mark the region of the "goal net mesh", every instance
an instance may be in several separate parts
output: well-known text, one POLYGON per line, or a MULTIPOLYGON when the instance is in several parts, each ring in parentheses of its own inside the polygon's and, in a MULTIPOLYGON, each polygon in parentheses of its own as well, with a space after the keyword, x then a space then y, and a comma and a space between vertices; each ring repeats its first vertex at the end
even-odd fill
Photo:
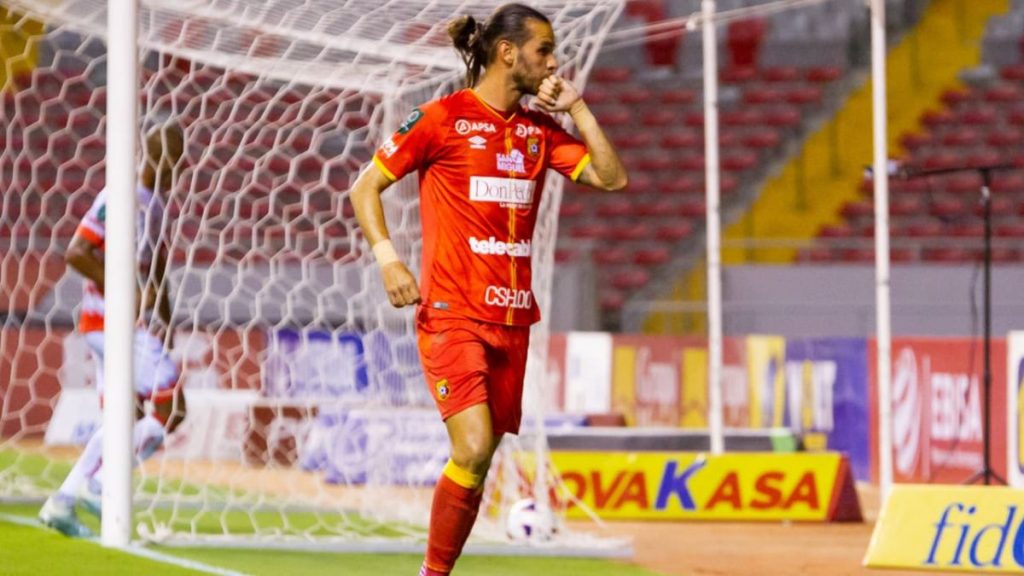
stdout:
MULTIPOLYGON (((490 0, 146 0, 140 8, 140 134, 149 126, 170 122, 182 127, 187 146, 172 189, 165 192, 167 209, 161 233, 169 249, 174 324, 172 356, 181 369, 189 415, 159 453, 136 469, 135 504, 141 535, 164 540, 279 543, 423 541, 433 483, 447 458, 448 442, 421 374, 410 309, 394 310, 387 302, 374 261, 356 225, 347 190, 376 148, 418 104, 458 88, 465 73, 445 31, 448 20, 467 13, 483 19, 501 2, 490 0)), ((77 224, 104 185, 106 97, 106 2, 98 0, 7 0, 0 9, 3 56, 0 173, 4 189, 0 219, 0 498, 37 500, 57 487, 100 418, 91 359, 74 323, 81 294, 81 276, 65 269, 62 257, 77 224)), ((511 502, 531 494, 543 502, 560 491, 544 465, 543 417, 550 404, 543 381, 548 329, 543 321, 533 329, 528 370, 523 435, 505 442, 491 470, 476 538, 503 539, 503 516, 511 502)), ((563 73, 582 86, 606 34, 622 8, 622 0, 532 1, 552 19, 563 73)), ((420 245, 417 184, 412 176, 389 188, 383 199, 394 243, 405 261, 418 270, 420 245)), ((543 309, 549 309, 561 178, 548 179, 534 242, 534 292, 543 309)))

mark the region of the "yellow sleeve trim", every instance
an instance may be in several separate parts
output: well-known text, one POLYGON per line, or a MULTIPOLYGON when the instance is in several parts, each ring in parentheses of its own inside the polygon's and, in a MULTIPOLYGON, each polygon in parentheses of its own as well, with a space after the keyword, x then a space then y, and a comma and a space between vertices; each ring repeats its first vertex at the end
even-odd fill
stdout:
POLYGON ((589 165, 591 161, 591 156, 589 154, 585 154, 571 174, 570 178, 573 182, 577 181, 580 175, 587 165, 589 165))
POLYGON ((442 473, 451 480, 461 487, 468 489, 474 489, 480 486, 482 480, 481 476, 472 473, 461 468, 449 459, 444 468, 442 473))
POLYGON ((373 160, 374 164, 382 171, 385 176, 393 182, 398 180, 395 176, 383 163, 375 154, 373 160))

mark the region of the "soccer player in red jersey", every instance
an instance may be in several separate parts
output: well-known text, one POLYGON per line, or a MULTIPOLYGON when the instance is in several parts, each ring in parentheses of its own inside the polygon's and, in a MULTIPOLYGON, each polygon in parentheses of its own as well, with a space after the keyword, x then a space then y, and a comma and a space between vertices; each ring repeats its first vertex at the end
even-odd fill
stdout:
MULTIPOLYGON (((134 336, 134 385, 138 400, 133 439, 136 461, 144 460, 159 450, 167 433, 174 430, 185 418, 185 404, 177 367, 167 353, 162 340, 149 329, 151 315, 164 330, 170 330, 171 310, 167 287, 164 282, 166 247, 161 235, 165 211, 162 196, 171 188, 173 170, 183 153, 184 143, 180 128, 169 124, 152 129, 146 137, 146 159, 136 191, 138 204, 137 225, 137 256, 139 267, 138 304, 143 313, 134 336), (152 402, 152 413, 146 413, 142 410, 145 400, 152 402)), ((66 263, 85 278, 84 292, 78 328, 90 349, 96 368, 96 386, 102 402, 104 382, 103 360, 104 356, 104 252, 105 246, 107 197, 105 189, 99 194, 79 225, 65 255, 66 263)), ((93 434, 79 458, 59 488, 45 503, 39 514, 41 522, 65 535, 73 537, 90 537, 93 533, 76 517, 75 506, 80 503, 91 513, 99 515, 102 484, 102 443, 103 431, 100 427, 93 434)))
POLYGON ((451 440, 451 456, 434 491, 426 558, 419 574, 425 576, 450 574, 476 519, 485 475, 503 433, 518 433, 530 326, 540 318, 531 288, 532 237, 548 168, 571 179, 602 190, 622 190, 628 180, 623 165, 574 85, 556 75, 555 40, 550 20, 536 10, 516 3, 499 7, 483 25, 467 15, 449 24, 449 33, 467 65, 467 88, 418 107, 378 150, 351 190, 351 198, 360 226, 377 259, 390 303, 396 307, 418 304, 416 320, 419 350, 427 381, 451 440), (418 170, 423 234, 422 276, 419 285, 390 243, 379 194, 390 184, 418 170), (583 141, 573 138, 548 114, 569 113, 583 141), (520 99, 529 94, 539 111, 521 106, 520 99))

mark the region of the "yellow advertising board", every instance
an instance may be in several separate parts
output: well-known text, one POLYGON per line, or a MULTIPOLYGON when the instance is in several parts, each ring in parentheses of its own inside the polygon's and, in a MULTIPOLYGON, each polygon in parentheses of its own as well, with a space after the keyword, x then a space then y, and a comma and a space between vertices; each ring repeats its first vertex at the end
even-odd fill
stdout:
POLYGON ((1005 573, 1024 573, 1024 496, 1021 491, 1006 487, 922 485, 894 485, 876 524, 864 562, 868 567, 938 571, 1005 573))
MULTIPOLYGON (((832 453, 732 453, 715 456, 695 453, 661 452, 618 453, 598 452, 551 452, 551 458, 570 495, 604 519, 727 520, 774 520, 825 521, 836 519, 859 519, 859 505, 855 516, 835 517, 843 493, 848 504, 851 494, 856 504, 856 498, 847 464, 841 455, 832 453), (843 483, 849 483, 847 491, 841 490, 843 483)), ((586 514, 577 506, 570 506, 569 517, 582 518, 586 514)))

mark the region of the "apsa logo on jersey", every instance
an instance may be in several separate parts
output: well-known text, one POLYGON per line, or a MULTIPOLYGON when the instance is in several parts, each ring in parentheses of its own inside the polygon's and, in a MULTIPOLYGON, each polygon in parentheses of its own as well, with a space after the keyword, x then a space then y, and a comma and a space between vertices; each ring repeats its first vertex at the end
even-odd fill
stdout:
POLYGON ((541 133, 541 129, 532 125, 516 124, 516 136, 520 138, 525 138, 528 136, 537 135, 541 133))
POLYGON ((486 149, 486 145, 487 141, 484 137, 477 135, 472 137, 467 140, 470 144, 470 149, 482 150, 486 149))
POLYGON ((514 309, 530 309, 532 306, 532 292, 529 290, 521 290, 504 287, 499 287, 491 285, 486 288, 485 295, 485 303, 491 306, 514 309))
POLYGON ((479 132, 492 133, 490 134, 496 133, 496 128, 491 122, 471 121, 464 119, 457 119, 454 126, 457 134, 462 135, 479 132))
POLYGON ((518 150, 514 149, 508 154, 497 154, 497 169, 501 171, 505 171, 526 174, 525 163, 525 156, 518 150))
POLYGON ((423 116, 421 109, 415 108, 410 114, 402 123, 398 130, 398 134, 406 134, 423 116))
POLYGON ((398 148, 393 139, 394 138, 389 137, 381 146, 381 151, 385 158, 389 158, 393 156, 397 152, 398 148))
POLYGON ((478 202, 492 202, 520 207, 527 207, 533 204, 535 181, 510 178, 480 177, 472 176, 470 183, 470 200, 478 202))

